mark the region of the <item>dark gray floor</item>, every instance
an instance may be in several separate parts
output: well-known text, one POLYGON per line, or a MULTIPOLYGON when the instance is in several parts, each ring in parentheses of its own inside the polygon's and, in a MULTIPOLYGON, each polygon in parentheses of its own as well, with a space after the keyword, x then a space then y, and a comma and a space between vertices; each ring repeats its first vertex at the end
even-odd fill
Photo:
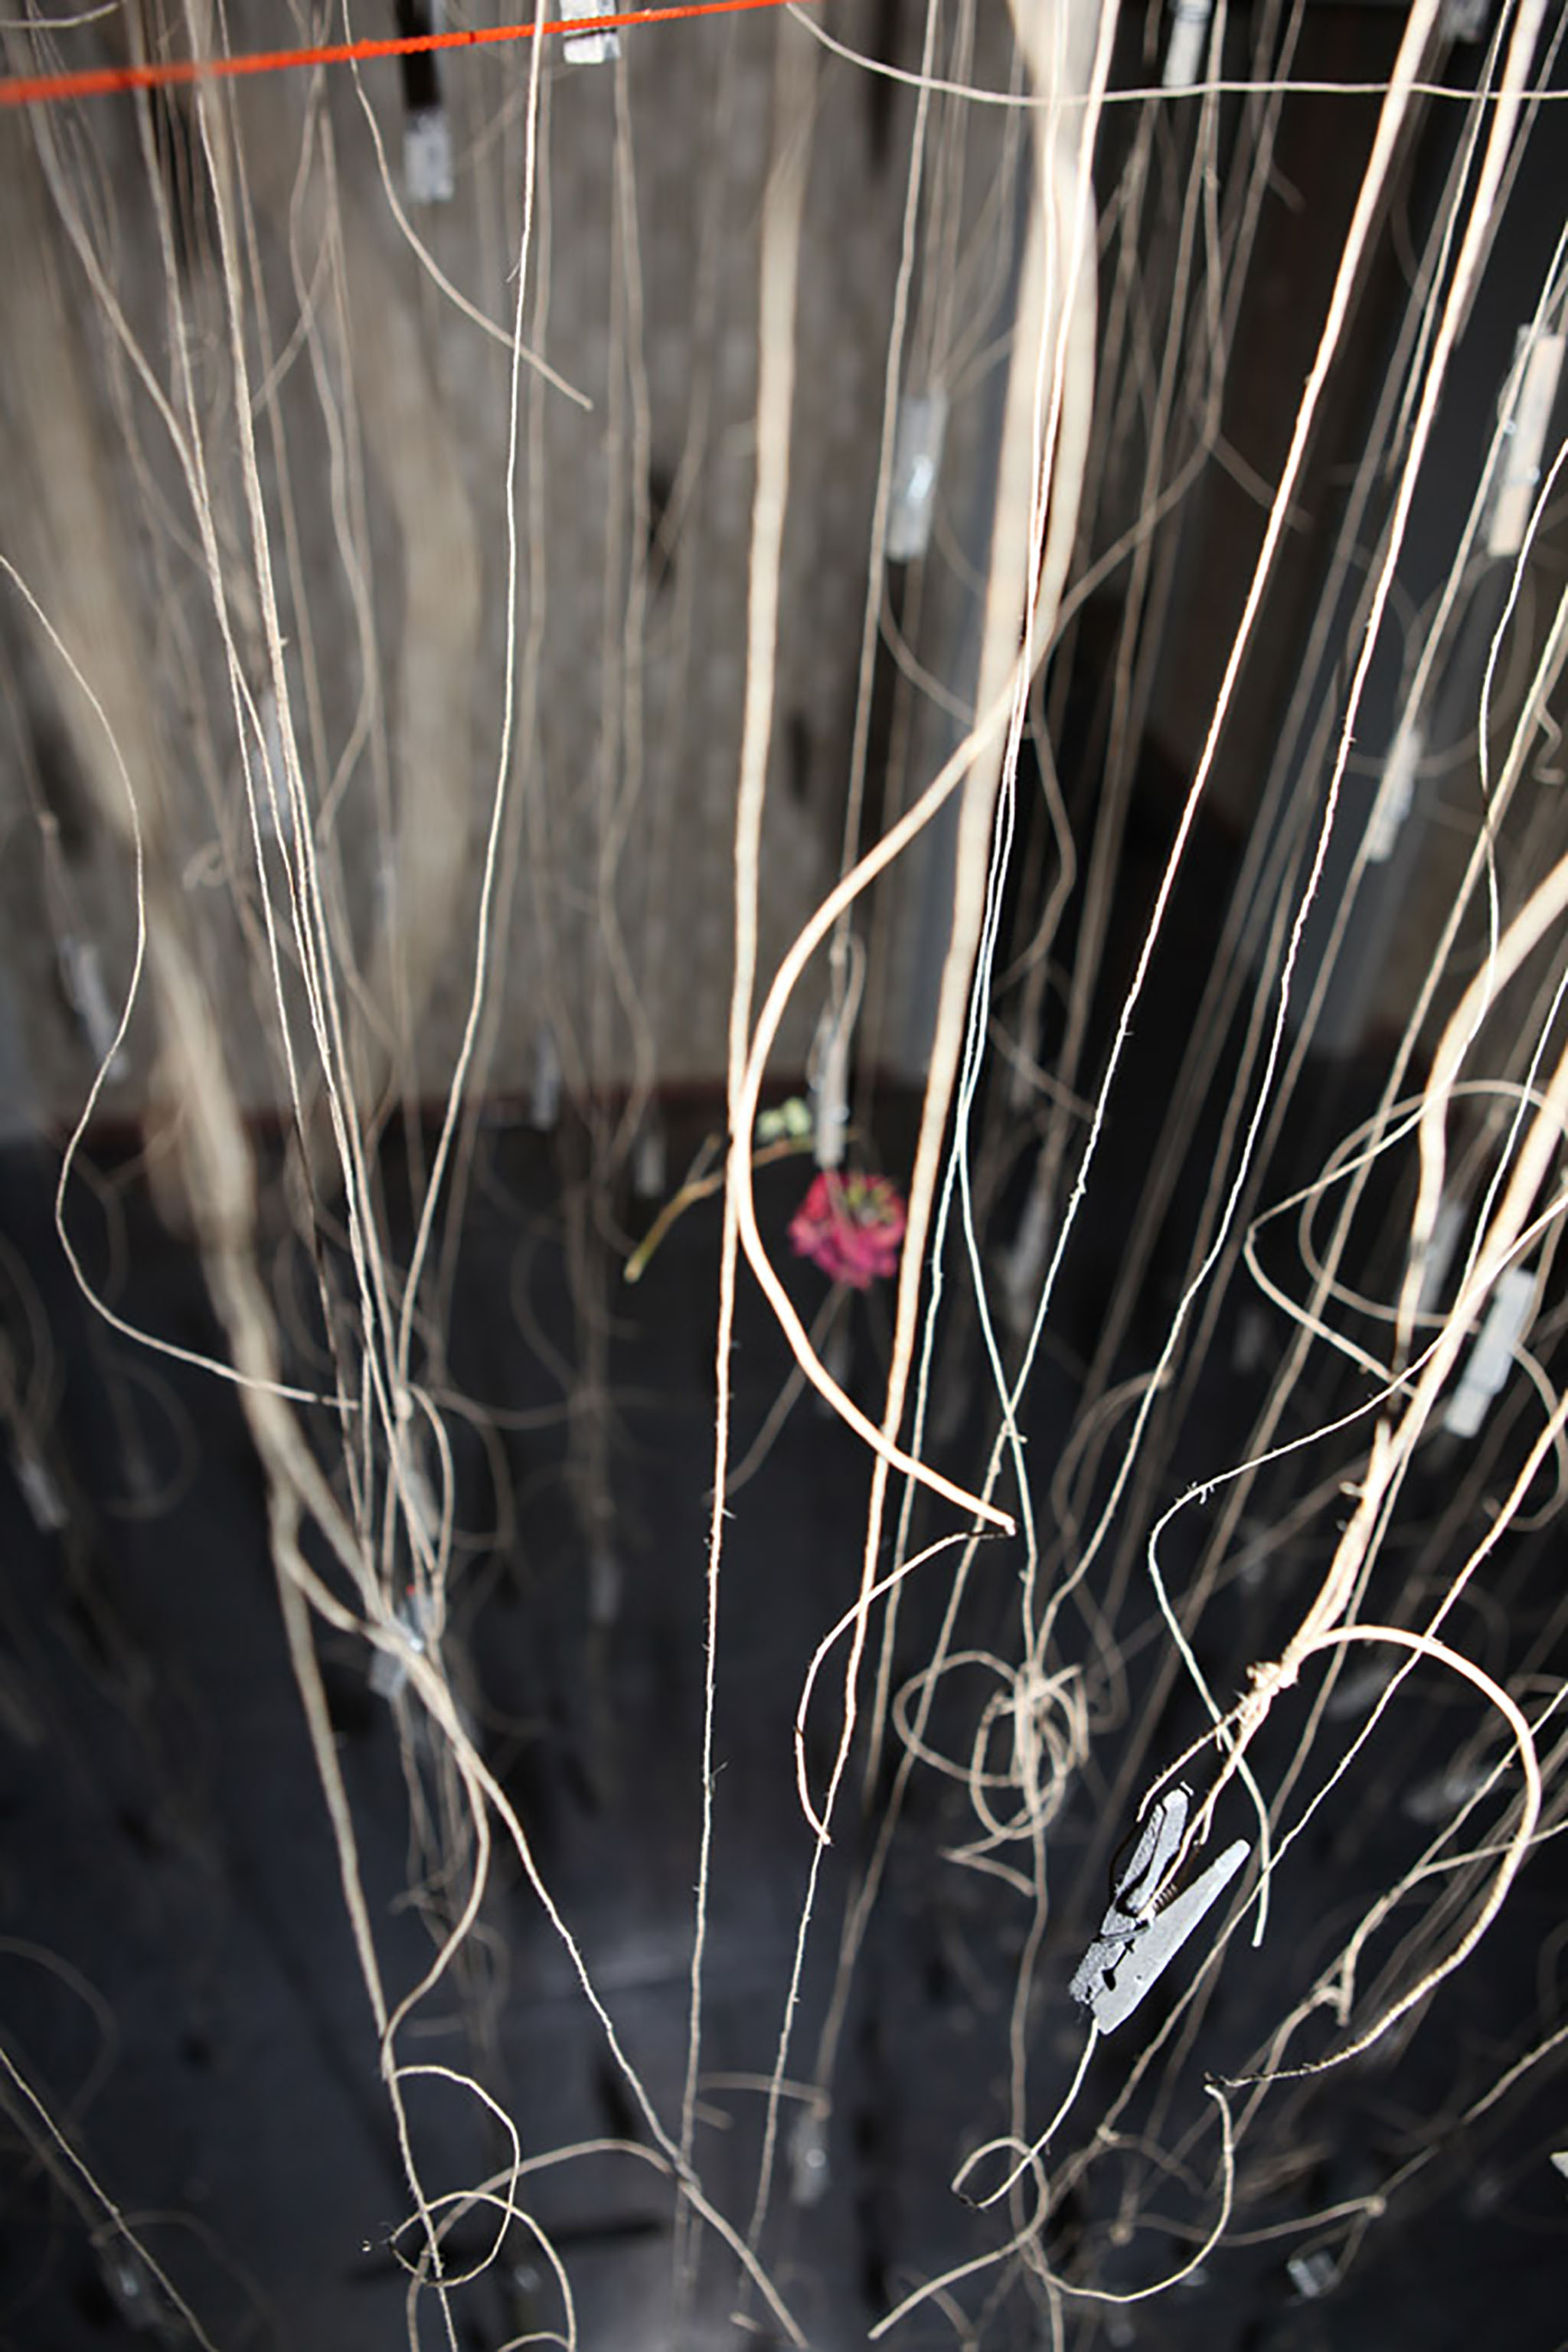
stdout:
MULTIPOLYGON (((286 1657, 266 1548, 261 1482, 233 1395, 214 1382, 163 1367, 198 1449, 185 1468, 162 1409, 121 1392, 131 1351, 90 1330, 48 1244, 48 1163, 16 1152, 5 1160, 5 1231, 33 1273, 67 1380, 57 1432, 76 1507, 64 1536, 40 1536, 10 1481, 0 1479, 1 1638, 11 1698, 0 1743, 0 2036, 226 2351, 378 2352, 403 2340, 403 2284, 386 2245, 407 2204, 325 1818, 286 1657), (174 1473, 184 1483, 171 1511, 136 1512, 174 1473)), ((559 1426, 506 1437, 520 1531, 503 1553, 477 1548, 458 1594, 485 1594, 466 1623, 477 1725, 660 2115, 679 2112, 697 1827, 717 1209, 679 1226, 639 1290, 613 1298, 618 1617, 595 1629, 559 1426)), ((946 2188, 963 2148, 1002 2124, 1008 1999, 1022 1931, 1016 1898, 934 1858, 961 1827, 934 1780, 921 1779, 856 1985, 829 2142, 831 2194, 806 2210, 776 2197, 768 2257, 814 2347, 845 2352, 914 2277, 996 2245, 1004 2232, 946 2188)), ((804 1404, 734 1507, 725 1570, 705 2070, 753 2075, 771 2063, 810 1848, 795 1794, 790 1727, 809 1651, 854 1589, 866 1472, 857 1444, 804 1404)), ((1562 2129, 1562 2077, 1546 2073, 1486 2132, 1439 2148, 1415 2194, 1376 2228, 1332 2297, 1303 2301, 1284 2267, 1295 2240, 1228 2249, 1159 2305, 1071 2319, 1069 2341, 1250 2348, 1495 2342, 1542 2352, 1568 2336, 1568 2192, 1541 2157, 1562 2129)), ((1392 2074, 1361 2071, 1325 2093, 1291 2193, 1247 2215, 1251 2229, 1372 2186, 1428 2117, 1500 2070, 1564 1882, 1549 1857, 1520 1889, 1521 1934, 1500 1934, 1392 2074)), ((735 2264, 706 2239, 693 2316, 670 2336, 671 2197, 651 2168, 606 2155, 542 2175, 533 2207, 568 2260, 588 2352, 739 2344, 735 2264)), ((495 1130, 468 1227, 454 1321, 456 1380, 477 1397, 542 1412, 561 1393, 512 1309, 570 1349, 552 1155, 527 1134, 495 1130)), ((485 1947, 505 1959, 497 2037, 480 2069, 517 2118, 526 2152, 641 2130, 563 1955, 504 1855, 484 1916, 485 1947)), ((68 2177, 51 2177, 9 2133, 0 2189, 0 2347, 73 2352, 132 2339, 158 2298, 116 2262, 68 2177)), ((401 1990, 428 1961, 429 1937, 405 1909, 407 1805, 390 1711, 330 1637, 322 1653, 388 1978, 401 1990)), ((1354 1856, 1303 1853, 1264 1955, 1228 1974, 1211 2021, 1214 2067, 1237 2063, 1328 1915, 1386 1874, 1375 1836, 1354 1856)), ((191 1256, 132 1204, 122 1313, 190 1346, 215 1339, 191 1256)), ((480 2348, 556 2321, 552 2294, 517 2229, 504 2266, 457 2300, 461 2343, 480 2348)), ((750 2090, 710 2086, 698 2146, 703 2179, 724 2210, 743 2221, 755 2179, 761 2102, 750 2090)), ((411 2088, 430 2184, 458 2185, 500 2164, 499 2143, 453 2090, 411 2088)), ((796 2067, 809 2072, 858 1829, 853 1805, 828 1864, 798 2021, 796 2067)), ((1066 2080, 1079 2043, 1065 1943, 1042 1954, 1032 2047, 1039 2098, 1066 2080)), ((786 1370, 782 1345, 748 1290, 735 1348, 738 1451, 760 1425, 786 1370)), ((1183 2259, 1208 2196, 1171 2182, 1169 2238, 1141 2237, 1113 2275, 1124 2288, 1183 2259)), ((1011 1608, 1012 1569, 1002 1547, 981 1564, 973 1633, 989 1640, 1011 1608)), ((430 2036, 404 2055, 474 2064, 458 2000, 435 1997, 430 2036)), ((1050 2341, 1041 2311, 1016 2291, 983 2339, 1000 2352, 1050 2341)), ((479 1527, 489 1506, 480 1450, 458 1434, 463 1514, 479 1527)), ((1063 1886, 1095 1825, 1088 1790, 1059 1825, 1063 1886)), ((1102 2111, 1131 2054, 1110 2045, 1090 2074, 1091 2114, 1102 2111)), ((1046 1373, 1032 1433, 1044 1450, 1061 1414, 1062 1375, 1046 1373)), ((891 2339, 908 2347, 957 2342, 952 2321, 928 2312, 891 2339)), ((1099 2214, 1068 2209, 1047 2238, 1061 2263, 1099 2214)), ((910 1588, 908 1654, 930 1646, 932 1602, 910 1588)), ((786 1169, 764 1206, 776 1242, 801 1182, 786 1169)), ((860 1365, 875 1362, 876 1319, 858 1311, 860 1365)), ((808 1307, 823 1285, 803 1266, 791 1275, 808 1307)))

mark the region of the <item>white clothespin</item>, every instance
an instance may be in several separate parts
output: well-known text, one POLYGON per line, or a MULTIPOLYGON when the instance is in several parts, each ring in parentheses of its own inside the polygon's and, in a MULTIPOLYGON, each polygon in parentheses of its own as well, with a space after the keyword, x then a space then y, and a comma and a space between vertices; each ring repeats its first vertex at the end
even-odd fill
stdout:
POLYGON ((830 2187, 829 2166, 826 2132, 826 2112, 815 2103, 802 2106, 789 2134, 788 2153, 791 2178, 790 2200, 798 2207, 810 2207, 819 2203, 830 2187))
POLYGON ((1191 1790, 1179 1783, 1160 1795, 1117 1882, 1099 1933, 1069 1983, 1071 1996, 1090 2011, 1101 2032, 1109 2033, 1134 2011, 1241 1867, 1250 1849, 1247 1840, 1236 1840, 1182 1893, 1173 1895, 1173 1875, 1180 1860, 1191 1806, 1191 1790))
POLYGON ((624 1580, 619 1557, 608 1543, 601 1540, 595 1543, 590 1554, 588 1568, 588 1612, 590 1624, 598 1628, 611 1627, 618 1621, 621 1612, 624 1580))
POLYGON ((1009 1331, 1017 1337, 1027 1331, 1037 1309, 1048 1251, 1056 1226, 1054 1192, 1045 1180, 1044 1160, 1037 1163, 1019 1225, 1000 1263, 1002 1302, 1009 1331))
MULTIPOLYGON (((405 189, 410 204, 424 205, 450 201, 454 192, 452 142, 434 52, 426 50, 405 56, 402 61, 405 106, 404 163, 405 189)), ((398 13, 400 24, 408 35, 438 34, 444 30, 444 0, 429 0, 426 7, 416 0, 404 0, 398 13)))
MULTIPOLYGON (((408 1651, 422 1656, 427 1649, 435 1611, 433 1601, 422 1600, 416 1588, 410 1587, 395 1613, 398 1625, 405 1636, 408 1651)), ((373 1652, 368 1678, 373 1691, 390 1701, 398 1696, 407 1682, 408 1666, 406 1657, 378 1647, 373 1652)))
POLYGON ((405 119, 404 171, 405 192, 410 204, 423 206, 449 202, 454 194, 455 180, 450 128, 444 105, 411 110, 405 119))
POLYGON ((1316 2300, 1328 2294, 1338 2282, 1338 2267, 1332 2256, 1325 2248, 1293 2255, 1287 2263, 1288 2273, 1299 2296, 1305 2300, 1316 2300))
POLYGON ((263 686, 258 704, 261 738, 260 746, 247 742, 246 757, 255 803, 258 826, 264 840, 279 837, 280 823, 287 824, 288 791, 277 697, 270 681, 263 686))
POLYGON ((1213 0, 1176 0, 1168 40, 1162 78, 1162 87, 1168 90, 1188 89, 1200 80, 1205 45, 1212 15, 1213 0))
POLYGON ((47 1534, 58 1533, 68 1522, 68 1513, 58 1485, 42 1454, 26 1440, 19 1437, 13 1441, 11 1458, 14 1475, 38 1531, 47 1534))
POLYGON ((1492 1769, 1476 1764, 1462 1766, 1453 1763, 1412 1787, 1403 1799, 1401 1809, 1407 1817, 1424 1826, 1431 1826, 1449 1817, 1479 1793, 1492 1778, 1492 1769))
POLYGON ((1325 1704, 1324 1714, 1327 1720, 1342 1721, 1370 1710, 1386 1691, 1396 1669, 1380 1660, 1373 1660, 1360 1669, 1343 1674, 1325 1704))
POLYGON ((374 899, 376 925, 384 930, 391 923, 398 902, 398 861, 395 842, 385 837, 377 858, 374 886, 374 899))
POLYGON ((1386 759, 1364 835, 1364 855, 1369 865, 1387 862, 1413 803, 1416 779, 1425 747, 1424 731, 1407 716, 1401 723, 1386 759))
POLYGON ((114 1047, 119 1021, 112 1009, 96 943, 66 936, 60 939, 58 951, 62 984, 69 1005, 77 1015, 95 1060, 107 1066, 107 1075, 111 1080, 124 1076, 128 1063, 123 1049, 114 1047))
MULTIPOLYGON (((568 35, 563 42, 563 55, 567 63, 576 65, 595 65, 613 62, 620 58, 621 47, 619 28, 613 28, 604 31, 582 31, 568 35)), ((575 0, 571 14, 579 18, 607 16, 621 13, 615 0, 575 0)))
POLYGON ((173 2312, 164 2302, 140 2257, 125 2247, 99 2252, 102 2273, 109 2294, 131 2329, 137 2334, 151 2333, 169 2342, 168 2327, 175 2324, 173 2312))
POLYGON ((401 1467, 401 1493, 409 1524, 410 1536, 416 1550, 435 1554, 439 1539, 441 1513, 427 1475, 421 1463, 410 1454, 401 1467))
POLYGON ((1487 1318, 1473 1346, 1461 1380, 1446 1410, 1443 1425, 1447 1433, 1468 1439, 1478 1435, 1489 1404, 1507 1383, 1516 1349, 1530 1318, 1536 1288, 1536 1276, 1532 1269, 1513 1265, 1499 1278, 1487 1318))
POLYGON ((1491 0, 1446 0, 1438 19, 1438 37, 1451 42, 1474 44, 1485 38, 1491 13, 1491 0))
POLYGON ((1556 400, 1564 359, 1565 341, 1563 333, 1539 335, 1530 343, 1531 329, 1521 329, 1516 350, 1515 369, 1522 365, 1513 413, 1504 427, 1506 444, 1495 481, 1487 529, 1487 553, 1494 559, 1516 554, 1521 546, 1541 477, 1542 451, 1556 400))
POLYGON ((559 1120, 563 1077, 561 1060, 553 1033, 548 1024, 542 1024, 535 1034, 532 1078, 528 1116, 530 1125, 542 1133, 554 1129, 559 1120))
POLYGON ((886 536, 886 560, 902 563, 924 557, 929 545, 933 520, 935 491, 941 467, 948 414, 947 394, 934 391, 920 394, 902 394, 898 409, 886 536))
POLYGON ((849 1119, 848 1084, 851 1043, 861 1001, 865 977, 865 950, 852 932, 846 935, 847 968, 835 945, 834 986, 817 1025, 808 1061, 807 1079, 814 1120, 814 1156, 818 1168, 832 1171, 842 1165, 849 1119))
POLYGON ((850 1022, 843 1017, 831 1025, 810 1082, 814 1116, 814 1156, 818 1168, 834 1171, 842 1166, 848 1118, 847 1082, 850 1022))
POLYGON ((633 1148, 631 1168, 633 1193, 638 1200, 646 1202, 662 1198, 667 1189, 667 1139, 663 1118, 657 1100, 650 1100, 644 1111, 633 1148))

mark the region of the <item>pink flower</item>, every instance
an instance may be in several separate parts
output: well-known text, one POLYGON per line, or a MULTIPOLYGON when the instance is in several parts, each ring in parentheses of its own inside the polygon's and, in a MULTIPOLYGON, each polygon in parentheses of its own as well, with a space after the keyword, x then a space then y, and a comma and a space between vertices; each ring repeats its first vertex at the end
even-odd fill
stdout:
POLYGON ((887 1176, 819 1171, 790 1225, 789 1237, 795 1253, 809 1258, 834 1280, 863 1291, 874 1279, 895 1273, 908 1218, 904 1202, 897 1187, 887 1176))

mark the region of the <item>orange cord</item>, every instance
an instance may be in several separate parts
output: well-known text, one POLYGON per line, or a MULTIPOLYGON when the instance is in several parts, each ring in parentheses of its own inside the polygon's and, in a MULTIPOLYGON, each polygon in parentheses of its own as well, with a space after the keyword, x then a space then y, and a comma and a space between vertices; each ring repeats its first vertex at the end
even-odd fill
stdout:
POLYGON ((785 0, 684 0, 684 4, 591 17, 567 17, 536 26, 532 21, 495 27, 459 30, 193 59, 170 59, 160 62, 14 77, 0 82, 0 107, 50 104, 130 90, 173 87, 311 67, 523 41, 539 34, 549 36, 653 25, 783 5, 785 0))

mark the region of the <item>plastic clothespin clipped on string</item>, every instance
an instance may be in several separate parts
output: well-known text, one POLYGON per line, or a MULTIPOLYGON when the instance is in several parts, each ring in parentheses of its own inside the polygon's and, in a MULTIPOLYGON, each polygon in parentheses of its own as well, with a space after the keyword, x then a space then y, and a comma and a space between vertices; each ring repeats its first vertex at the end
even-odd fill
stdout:
POLYGON ((1287 2263, 1287 2273, 1297 2296, 1302 2300, 1317 2300, 1332 2291, 1338 2282, 1339 2273, 1338 2264, 1325 2247, 1295 2253, 1287 2263))
POLYGON ((260 732, 260 744, 247 740, 245 753, 258 828, 264 840, 278 840, 288 822, 289 803, 276 690, 269 680, 263 684, 257 698, 257 712, 260 732))
POLYGON ((400 1486, 410 1540, 416 1551, 434 1555, 438 1546, 443 1516, 429 1478, 421 1462, 411 1452, 401 1465, 400 1486))
POLYGON ((1492 1401, 1505 1389, 1519 1348, 1533 1311, 1538 1278, 1536 1269, 1517 1265, 1507 1268, 1496 1284, 1488 1315, 1472 1347, 1460 1381, 1447 1407, 1442 1426, 1447 1433, 1469 1440, 1479 1433, 1492 1401))
MULTIPOLYGON (((407 1651, 422 1657, 426 1653, 435 1629, 437 1610, 432 1597, 421 1595, 416 1584, 407 1585, 405 1595, 395 1614, 406 1641, 407 1651)), ((408 1680, 408 1656, 378 1647, 372 1653, 368 1678, 372 1690, 390 1702, 401 1695, 408 1680)))
POLYGON ((559 1123, 563 1080, 561 1059, 553 1031, 548 1024, 542 1024, 535 1034, 531 1090, 529 1099, 528 1124, 539 1132, 552 1131, 559 1123))
POLYGON ((631 1153, 632 1187, 635 1197, 645 1202, 661 1198, 667 1190, 668 1157, 666 1127, 658 1102, 654 1097, 648 1101, 637 1129, 631 1153))
POLYGON ((57 1534, 68 1524, 69 1513, 58 1486, 43 1454, 26 1438, 19 1433, 14 1436, 9 1454, 15 1480, 39 1533, 57 1534))
POLYGON ((1177 1894, 1174 1890, 1192 1802, 1191 1790, 1179 1783, 1157 1798, 1128 1862, 1119 1870, 1100 1930, 1070 1981, 1071 1996, 1090 2011, 1101 2032, 1108 2033, 1131 2015, 1237 1873, 1250 1850, 1247 1841, 1234 1841, 1201 1875, 1177 1894))
POLYGON ((1568 341, 1563 333, 1537 333, 1529 327, 1519 329, 1512 376, 1516 388, 1513 408, 1503 427, 1505 449, 1495 477, 1486 530, 1486 553, 1493 559, 1515 556, 1522 546, 1542 477, 1544 445, 1556 404, 1568 341))
MULTIPOLYGON (((603 31, 578 31, 567 36, 563 42, 563 57, 567 63, 574 65, 596 65, 615 62, 621 55, 620 29, 612 27, 603 31)), ((575 0, 572 14, 578 18, 612 16, 620 13, 618 0, 575 0)))
POLYGON ((831 2184, 826 2134, 826 2108, 814 2100, 801 2108, 789 2135, 788 2150, 791 2202, 798 2207, 811 2208, 820 2202, 827 2193, 831 2184))
POLYGON ((1407 1818, 1424 1826, 1434 1826, 1450 1817, 1484 1790, 1493 1777, 1493 1769, 1486 1764, 1451 1761, 1436 1773, 1415 1781, 1405 1793, 1399 1808, 1407 1818))
POLYGON ((1213 12, 1213 0, 1175 0, 1163 68, 1162 87, 1168 90, 1187 89, 1200 81, 1205 44, 1213 12))
MULTIPOLYGON (((455 187, 451 135, 434 51, 425 50, 405 55, 401 60, 405 104, 404 176, 406 197, 412 205, 426 205, 451 201, 455 187)), ((397 0, 396 16, 400 36, 410 39, 439 34, 444 28, 444 0, 397 0)))
POLYGON ((124 1051, 114 1045, 120 1024, 110 1002, 97 946, 93 941, 77 939, 68 934, 58 940, 58 957, 61 983, 69 1006, 78 1018, 92 1055, 110 1080, 122 1077, 128 1066, 124 1051))
POLYGON ((1369 865, 1388 862, 1414 803, 1420 766, 1425 754, 1425 732, 1409 711, 1400 724, 1389 750, 1368 819, 1363 851, 1369 865))
POLYGON ((818 1169, 837 1170, 843 1163, 848 1116, 847 1094, 850 1021, 841 1015, 836 1022, 827 1023, 825 1038, 819 1032, 819 1050, 813 1055, 810 1092, 814 1118, 814 1156, 818 1169))
POLYGON ((1028 1331, 1038 1307, 1050 1247, 1058 1227, 1055 1188, 1046 1181, 1048 1173, 1043 1156, 1037 1162, 1019 1224, 1001 1260, 1001 1299, 1010 1332, 1020 1338, 1028 1331))
POLYGON ((622 1611, 625 1580, 620 1557, 609 1541, 600 1538, 592 1545, 588 1561, 587 1597, 590 1626, 603 1630, 617 1623, 622 1611))
POLYGON ((818 1169, 831 1171, 842 1167, 849 1124, 848 1088, 851 1047, 864 986, 866 952, 851 930, 835 949, 835 983, 819 1022, 808 1058, 807 1082, 814 1123, 814 1157, 818 1169))
POLYGON ((929 549, 948 416, 948 398, 943 392, 902 394, 898 408, 886 535, 886 557, 889 562, 910 562, 922 558, 929 549))

